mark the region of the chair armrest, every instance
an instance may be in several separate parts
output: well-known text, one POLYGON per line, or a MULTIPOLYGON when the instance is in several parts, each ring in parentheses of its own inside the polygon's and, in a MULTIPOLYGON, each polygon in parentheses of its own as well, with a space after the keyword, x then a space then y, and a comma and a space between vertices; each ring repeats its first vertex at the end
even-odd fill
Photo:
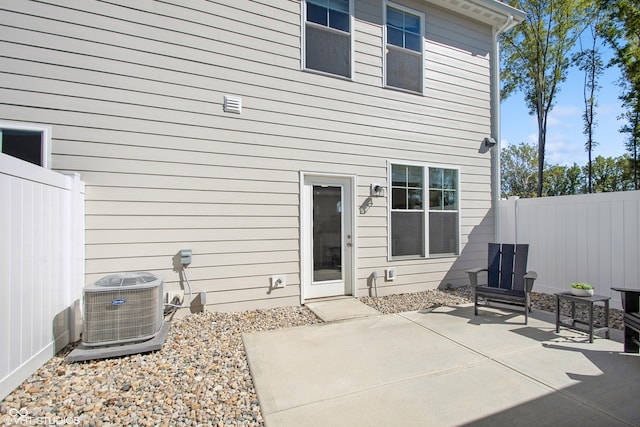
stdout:
POLYGON ((622 305, 624 312, 629 313, 635 313, 640 312, 640 289, 611 288, 611 289, 622 293, 622 305))
POLYGON ((525 288, 526 292, 529 293, 531 292, 534 284, 534 282, 537 278, 537 273, 534 271, 530 271, 524 276, 525 288))
POLYGON ((471 282, 471 286, 474 287, 478 286, 477 279, 478 274, 483 271, 488 271, 488 269, 486 268, 475 268, 465 271, 468 273, 470 282, 471 282))

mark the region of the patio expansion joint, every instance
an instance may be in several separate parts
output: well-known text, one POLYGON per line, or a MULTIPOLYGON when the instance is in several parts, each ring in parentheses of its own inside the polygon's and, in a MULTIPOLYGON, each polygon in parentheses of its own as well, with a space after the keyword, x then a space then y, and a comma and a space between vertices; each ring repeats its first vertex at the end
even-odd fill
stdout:
MULTIPOLYGON (((542 380, 530 375, 523 371, 505 362, 499 360, 499 357, 520 353, 528 352, 536 348, 545 348, 541 343, 537 345, 508 352, 504 352, 496 356, 491 356, 459 342, 438 331, 407 317, 400 313, 398 315, 411 322, 431 332, 444 338, 449 341, 478 355, 486 359, 484 362, 492 362, 497 364, 528 379, 528 380, 538 384, 552 391, 560 394, 567 398, 577 403, 590 408, 593 410, 615 419, 621 423, 630 426, 634 425, 610 412, 600 407, 579 398, 575 395, 564 391, 562 388, 558 388, 542 380)), ((476 365, 483 362, 477 362, 468 365, 476 365)), ((447 369, 452 371, 456 369, 447 369)))

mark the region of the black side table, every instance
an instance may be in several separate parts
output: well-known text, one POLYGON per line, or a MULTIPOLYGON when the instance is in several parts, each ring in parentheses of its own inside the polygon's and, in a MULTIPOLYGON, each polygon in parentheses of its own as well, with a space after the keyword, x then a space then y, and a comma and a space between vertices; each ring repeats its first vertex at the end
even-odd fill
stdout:
POLYGON ((574 295, 569 292, 560 292, 554 294, 556 297, 556 332, 559 332, 560 324, 570 328, 580 330, 576 327, 576 323, 584 324, 588 326, 589 342, 593 343, 594 332, 599 332, 604 331, 607 339, 610 337, 609 330, 609 301, 612 297, 597 295, 583 297, 574 295), (594 325, 594 304, 597 302, 603 302, 605 311, 605 325, 594 325), (584 303, 589 305, 589 317, 588 322, 576 319, 575 312, 576 303, 584 303), (560 321, 560 303, 562 299, 571 302, 571 319, 560 321))

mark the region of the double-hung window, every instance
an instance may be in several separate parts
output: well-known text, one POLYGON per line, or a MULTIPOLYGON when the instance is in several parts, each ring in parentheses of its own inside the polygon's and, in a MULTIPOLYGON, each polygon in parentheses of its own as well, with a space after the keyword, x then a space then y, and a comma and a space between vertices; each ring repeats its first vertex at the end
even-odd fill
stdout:
POLYGON ((49 158, 50 154, 49 145, 49 129, 43 126, 15 123, 0 122, 0 152, 7 155, 47 168, 49 167, 49 158))
POLYGON ((457 255, 459 250, 459 182, 458 169, 410 164, 390 163, 390 172, 391 191, 390 198, 390 256, 395 259, 423 257, 438 255, 457 255))
POLYGON ((424 85, 423 81, 424 65, 423 51, 424 15, 418 12, 397 5, 387 4, 385 11, 386 20, 385 41, 385 82, 386 86, 405 90, 422 94, 424 85))
POLYGON ((305 0, 304 5, 304 38, 305 42, 304 57, 304 68, 350 78, 352 74, 352 44, 351 39, 352 29, 350 0, 305 0))

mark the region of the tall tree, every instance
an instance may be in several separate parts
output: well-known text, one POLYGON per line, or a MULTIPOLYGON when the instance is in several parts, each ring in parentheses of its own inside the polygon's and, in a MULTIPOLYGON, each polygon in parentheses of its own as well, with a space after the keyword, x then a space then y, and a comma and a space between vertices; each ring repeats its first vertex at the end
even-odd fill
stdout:
POLYGON ((627 120, 621 131, 629 134, 626 146, 631 155, 635 190, 640 188, 638 169, 640 165, 639 151, 640 133, 640 3, 636 0, 597 0, 606 18, 604 35, 607 42, 614 49, 614 56, 612 62, 620 67, 622 74, 621 86, 623 90, 621 97, 626 112, 621 116, 627 120))
POLYGON ((583 118, 584 122, 583 134, 588 138, 585 144, 585 150, 588 154, 587 173, 587 189, 588 193, 593 193, 592 180, 592 158, 593 148, 599 144, 594 139, 594 132, 596 124, 596 112, 597 102, 595 96, 597 91, 601 88, 599 85, 599 79, 602 75, 604 71, 604 65, 601 54, 598 48, 599 33, 601 30, 599 14, 594 10, 595 19, 589 29, 591 38, 590 46, 583 47, 582 38, 579 38, 580 46, 580 51, 574 55, 573 60, 584 73, 584 84, 583 88, 584 106, 583 118))
POLYGON ((640 179, 638 171, 640 163, 640 104, 639 106, 637 98, 634 105, 630 106, 629 110, 621 116, 627 120, 627 124, 623 125, 620 131, 628 134, 627 140, 625 144, 627 151, 632 155, 628 160, 631 166, 633 187, 636 190, 640 189, 640 179))
POLYGON ((560 85, 566 78, 570 62, 569 53, 574 48, 576 41, 584 27, 588 22, 589 0, 508 0, 509 4, 528 13, 526 21, 501 36, 502 48, 502 99, 506 98, 515 91, 523 91, 530 114, 535 114, 538 126, 538 166, 537 195, 542 197, 544 177, 545 148, 547 132, 548 115, 552 108, 560 85))

